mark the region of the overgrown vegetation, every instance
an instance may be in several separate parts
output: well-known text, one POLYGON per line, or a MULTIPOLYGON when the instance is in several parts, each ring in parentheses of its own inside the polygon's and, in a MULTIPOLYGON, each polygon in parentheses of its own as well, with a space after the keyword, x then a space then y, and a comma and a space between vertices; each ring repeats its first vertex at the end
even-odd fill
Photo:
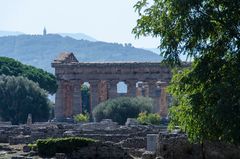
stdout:
POLYGON ((161 123, 161 119, 159 114, 153 113, 142 112, 138 115, 137 120, 140 124, 147 125, 160 125, 161 123))
POLYGON ((10 121, 14 124, 25 123, 27 119, 28 114, 31 113, 33 118, 33 121, 47 121, 49 116, 50 106, 50 102, 48 98, 47 97, 47 92, 42 89, 35 83, 23 77, 18 77, 1 75, 0 78, 0 115, 3 121, 10 121))
POLYGON ((86 114, 78 114, 74 116, 74 121, 77 122, 88 122, 90 118, 89 114, 85 113, 86 114))
POLYGON ((39 84, 40 87, 45 90, 49 92, 47 93, 53 94, 55 93, 57 89, 57 85, 55 76, 52 74, 45 71, 44 70, 33 67, 34 66, 25 65, 11 58, 4 57, 0 57, 0 75, 5 74, 3 75, 14 76, 22 76, 27 78, 39 84))
POLYGON ((106 102, 101 103, 95 107, 94 111, 93 109, 93 114, 96 121, 100 121, 103 119, 111 119, 115 122, 118 122, 119 124, 123 124, 126 122, 127 118, 137 118, 138 114, 141 112, 150 112, 152 111, 153 103, 152 99, 145 97, 134 97, 136 98, 128 97, 119 97, 119 98, 107 100, 106 102))
POLYGON ((66 138, 57 138, 41 139, 37 140, 36 144, 39 155, 43 157, 52 157, 57 153, 64 153, 68 154, 73 152, 73 151, 78 149, 82 147, 85 147, 92 143, 96 142, 96 140, 91 139, 87 138, 75 137, 70 137, 66 138))

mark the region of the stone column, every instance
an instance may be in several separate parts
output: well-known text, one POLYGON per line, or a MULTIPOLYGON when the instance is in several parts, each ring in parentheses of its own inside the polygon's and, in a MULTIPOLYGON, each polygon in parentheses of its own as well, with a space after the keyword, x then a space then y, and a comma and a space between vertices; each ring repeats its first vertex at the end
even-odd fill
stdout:
POLYGON ((59 121, 63 120, 64 118, 64 102, 65 104, 64 97, 64 81, 62 80, 58 80, 57 82, 58 88, 55 96, 55 100, 54 115, 56 120, 59 121))
POLYGON ((118 80, 111 80, 109 81, 108 82, 108 87, 109 85, 108 89, 109 99, 116 98, 118 95, 117 90, 117 86, 118 80))
POLYGON ((93 80, 89 81, 90 85, 90 111, 92 114, 92 111, 97 104, 99 104, 99 92, 98 88, 99 82, 98 80, 93 80))
POLYGON ((157 86, 156 82, 158 81, 153 80, 151 81, 146 81, 148 82, 148 86, 149 90, 148 96, 153 99, 154 105, 153 112, 155 113, 159 113, 160 109, 159 100, 161 99, 159 99, 160 97, 158 93, 157 92, 157 86))
POLYGON ((81 86, 83 83, 82 81, 78 80, 73 80, 71 81, 73 85, 73 108, 72 106, 73 112, 72 110, 73 114, 74 115, 82 113, 82 101, 81 90, 81 86))
POLYGON ((161 82, 160 86, 161 90, 160 103, 160 108, 159 113, 160 111, 160 116, 165 118, 166 116, 167 118, 168 112, 168 103, 169 105, 168 100, 168 95, 166 91, 166 89, 167 83, 165 82, 161 82))
POLYGON ((136 80, 129 80, 125 81, 127 85, 127 95, 130 97, 136 97, 136 88, 137 90, 136 85, 136 80))
POLYGON ((73 114, 73 85, 71 81, 64 81, 63 88, 63 101, 64 99, 63 103, 64 113, 64 118, 71 118, 73 114))

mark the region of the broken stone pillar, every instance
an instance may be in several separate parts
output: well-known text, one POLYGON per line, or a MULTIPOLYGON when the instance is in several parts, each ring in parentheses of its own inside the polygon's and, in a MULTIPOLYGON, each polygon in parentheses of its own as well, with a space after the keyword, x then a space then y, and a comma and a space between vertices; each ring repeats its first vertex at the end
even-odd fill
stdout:
POLYGON ((147 134, 147 151, 156 152, 157 148, 158 134, 147 134))
POLYGON ((32 125, 32 115, 30 114, 28 114, 27 121, 27 125, 30 126, 32 125))
POLYGON ((81 90, 81 86, 83 83, 82 81, 78 80, 73 80, 71 81, 73 85, 73 109, 72 107, 73 111, 73 115, 79 114, 82 113, 82 101, 81 90))
POLYGON ((108 80, 109 86, 108 90, 109 94, 109 99, 116 98, 118 95, 117 90, 117 86, 118 80, 110 80, 109 82, 108 80))
POLYGON ((127 95, 130 97, 135 97, 136 95, 136 80, 129 80, 125 81, 127 85, 127 95))
POLYGON ((89 80, 90 86, 90 112, 92 112, 92 111, 97 104, 99 104, 99 92, 98 88, 99 82, 98 80, 91 80, 90 82, 89 80))

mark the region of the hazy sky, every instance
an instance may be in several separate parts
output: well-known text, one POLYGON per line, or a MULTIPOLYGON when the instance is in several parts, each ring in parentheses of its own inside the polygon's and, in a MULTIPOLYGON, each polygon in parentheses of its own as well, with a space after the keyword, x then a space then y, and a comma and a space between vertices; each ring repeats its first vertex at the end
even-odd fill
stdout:
POLYGON ((101 41, 125 43, 132 43, 135 47, 155 48, 158 44, 158 39, 146 38, 142 37, 138 41, 131 32, 132 28, 136 25, 137 15, 134 11, 133 6, 137 0, 0 0, 0 30, 11 31, 19 31, 32 34, 41 34, 44 26, 46 26, 48 33, 64 32, 71 33, 84 33, 93 37, 101 41))

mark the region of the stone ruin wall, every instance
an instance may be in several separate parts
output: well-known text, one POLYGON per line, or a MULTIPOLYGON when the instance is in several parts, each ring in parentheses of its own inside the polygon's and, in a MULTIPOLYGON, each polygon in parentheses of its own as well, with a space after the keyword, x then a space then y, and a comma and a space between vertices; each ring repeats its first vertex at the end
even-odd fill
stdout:
POLYGON ((169 68, 160 63, 144 62, 132 62, 92 63, 79 63, 73 53, 63 53, 58 58, 53 61, 52 65, 55 69, 58 85, 58 89, 56 94, 55 107, 55 116, 57 120, 61 120, 82 112, 81 87, 85 81, 90 84, 90 107, 91 112, 95 106, 101 102, 118 97, 117 88, 118 82, 124 82, 127 86, 127 92, 125 96, 133 97, 138 96, 144 96, 151 97, 154 101, 154 112, 159 113, 163 117, 167 117, 168 111, 168 96, 165 90, 172 76, 169 68))

